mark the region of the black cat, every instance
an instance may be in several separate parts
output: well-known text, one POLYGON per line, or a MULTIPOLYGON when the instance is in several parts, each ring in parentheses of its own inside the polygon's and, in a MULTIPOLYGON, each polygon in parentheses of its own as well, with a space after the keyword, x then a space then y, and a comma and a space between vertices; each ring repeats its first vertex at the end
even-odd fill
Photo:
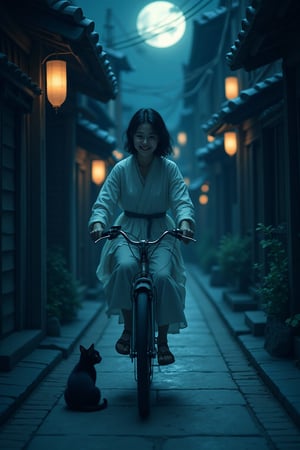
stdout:
POLYGON ((96 371, 94 365, 100 363, 102 359, 98 351, 94 348, 94 344, 93 344, 87 349, 80 345, 80 359, 77 365, 75 366, 68 379, 67 387, 64 393, 64 397, 67 404, 70 409, 80 411, 95 411, 105 409, 107 406, 107 401, 105 398, 100 405, 101 393, 98 387, 96 387, 96 371))

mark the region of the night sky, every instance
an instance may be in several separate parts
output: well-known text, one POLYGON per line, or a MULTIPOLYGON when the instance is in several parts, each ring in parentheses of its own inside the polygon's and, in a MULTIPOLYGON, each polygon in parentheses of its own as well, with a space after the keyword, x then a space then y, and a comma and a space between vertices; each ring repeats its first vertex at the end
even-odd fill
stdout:
POLYGON ((76 0, 76 4, 82 8, 85 16, 89 19, 94 20, 96 25, 95 30, 101 35, 99 40, 105 49, 108 38, 112 40, 112 48, 121 52, 125 55, 133 71, 122 73, 121 81, 122 99, 124 111, 124 128, 134 112, 141 107, 153 107, 161 113, 170 129, 175 128, 178 121, 180 110, 182 106, 181 94, 183 85, 183 65, 188 62, 190 54, 193 22, 199 15, 205 11, 214 9, 219 2, 215 0, 176 0, 172 2, 181 9, 187 15, 186 31, 181 41, 171 47, 165 48, 158 48, 152 47, 142 41, 138 34, 136 27, 136 21, 139 11, 150 2, 146 0, 136 0, 132 1, 118 0, 76 0), (111 28, 109 35, 105 26, 108 8, 112 11, 111 28))

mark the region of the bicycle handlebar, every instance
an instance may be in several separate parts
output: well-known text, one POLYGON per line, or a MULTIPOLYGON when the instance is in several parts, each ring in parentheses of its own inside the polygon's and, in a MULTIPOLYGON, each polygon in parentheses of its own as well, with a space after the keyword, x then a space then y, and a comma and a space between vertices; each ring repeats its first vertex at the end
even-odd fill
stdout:
POLYGON ((101 237, 94 242, 96 243, 101 240, 106 238, 110 240, 117 238, 118 235, 122 235, 127 241, 129 243, 133 245, 142 245, 140 244, 154 245, 158 244, 165 236, 169 234, 175 237, 180 240, 186 239, 195 242, 197 241, 195 239, 187 236, 184 236, 182 230, 178 229, 167 230, 162 233, 157 239, 152 241, 146 240, 141 240, 139 241, 131 239, 126 232, 121 229, 121 226, 113 226, 107 231, 102 233, 101 237))

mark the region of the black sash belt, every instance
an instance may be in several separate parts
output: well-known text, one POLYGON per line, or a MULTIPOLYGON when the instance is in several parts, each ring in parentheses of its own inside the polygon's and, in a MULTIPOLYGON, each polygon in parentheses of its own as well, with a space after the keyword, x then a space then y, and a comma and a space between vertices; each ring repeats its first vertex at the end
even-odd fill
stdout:
POLYGON ((166 216, 166 212, 162 212, 150 214, 144 214, 128 211, 124 211, 124 213, 127 217, 136 218, 146 219, 148 221, 147 230, 147 238, 150 238, 151 229, 152 225, 152 220, 158 218, 162 218, 166 216))

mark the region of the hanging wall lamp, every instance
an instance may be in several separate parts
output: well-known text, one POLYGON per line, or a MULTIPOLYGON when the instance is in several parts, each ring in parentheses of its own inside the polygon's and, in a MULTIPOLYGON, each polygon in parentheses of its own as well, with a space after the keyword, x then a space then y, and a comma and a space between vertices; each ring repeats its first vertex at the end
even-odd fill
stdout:
POLYGON ((199 199, 198 197, 199 204, 204 205, 208 204, 209 198, 208 200, 208 195, 206 194, 200 194, 199 199))
POLYGON ((175 145, 174 147, 173 145, 173 157, 174 159, 178 159, 179 158, 181 153, 181 148, 180 150, 179 146, 175 145))
POLYGON ((224 132, 224 148, 226 153, 230 156, 232 156, 236 154, 237 150, 237 133, 234 131, 224 132))
POLYGON ((187 133, 183 131, 182 131, 177 134, 177 141, 180 145, 185 146, 187 143, 187 133))
POLYGON ((210 189, 209 184, 207 183, 203 183, 201 186, 201 192, 204 193, 208 193, 210 189))
POLYGON ((93 160, 92 163, 92 167, 91 174, 92 180, 95 184, 100 185, 103 183, 106 177, 106 166, 105 161, 101 160, 93 160))
POLYGON ((66 61, 62 60, 55 59, 51 59, 46 62, 46 88, 47 96, 48 100, 55 110, 59 109, 66 99, 67 93, 67 72, 66 61))
POLYGON ((238 78, 233 76, 231 76, 225 78, 225 95, 228 100, 238 97, 239 93, 239 87, 238 78))
POLYGON ((201 185, 200 190, 201 192, 198 199, 200 204, 203 205, 209 204, 208 203, 209 199, 208 195, 210 188, 208 183, 206 182, 205 182, 201 185))

